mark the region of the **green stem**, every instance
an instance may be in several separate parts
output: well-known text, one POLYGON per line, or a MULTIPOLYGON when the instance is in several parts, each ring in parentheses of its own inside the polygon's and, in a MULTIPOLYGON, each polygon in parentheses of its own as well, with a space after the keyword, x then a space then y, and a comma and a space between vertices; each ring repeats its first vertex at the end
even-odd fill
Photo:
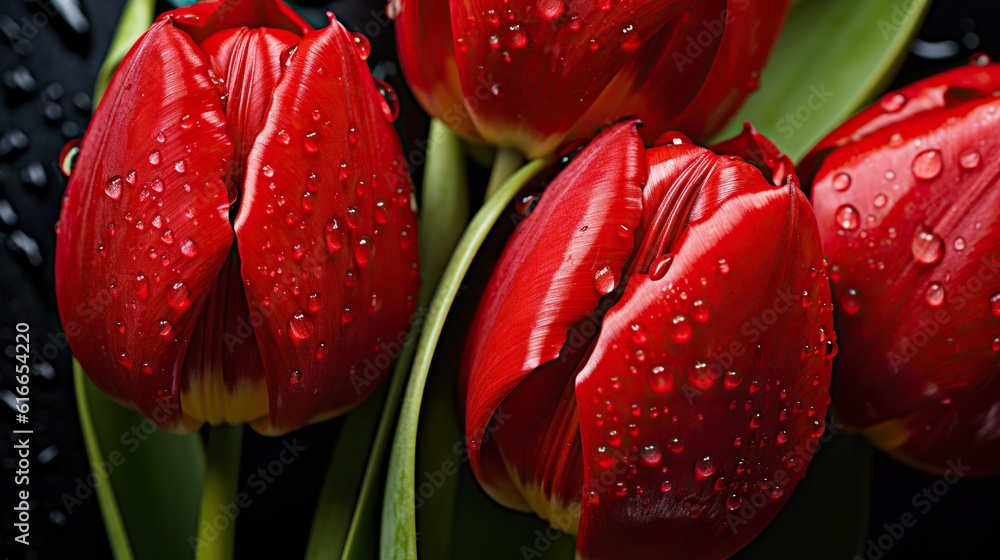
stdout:
MULTIPOLYGON (((385 478, 385 462, 416 347, 416 340, 423 326, 423 316, 418 316, 411 327, 389 382, 387 394, 374 395, 347 419, 340 435, 324 481, 307 548, 306 560, 331 558, 354 559, 375 557, 376 552, 370 535, 377 533, 379 490, 385 478), (362 478, 358 473, 358 456, 369 455, 362 478), (361 488, 355 494, 352 484, 361 488)), ((419 229, 422 285, 418 298, 418 309, 425 311, 447 261, 468 221, 468 192, 464 157, 460 139, 439 120, 431 121, 424 178, 419 229)))
POLYGON ((502 147, 497 150, 486 191, 485 197, 488 201, 497 191, 524 163, 525 159, 521 152, 512 148, 502 147))
POLYGON ((477 251, 498 218, 524 184, 552 162, 553 157, 532 161, 512 175, 484 204, 469 224, 446 268, 431 305, 417 349, 393 443, 382 513, 381 559, 416 559, 416 524, 414 506, 414 469, 416 449, 416 435, 422 397, 431 361, 451 305, 477 251))
POLYGON ((202 494, 198 531, 198 544, 196 555, 196 560, 229 560, 233 559, 235 536, 235 519, 230 519, 224 512, 236 503, 236 496, 239 485, 240 459, 242 443, 243 426, 220 425, 212 427, 209 434, 207 450, 207 463, 202 494), (214 522, 216 517, 221 515, 229 521, 224 528, 218 528, 214 522))

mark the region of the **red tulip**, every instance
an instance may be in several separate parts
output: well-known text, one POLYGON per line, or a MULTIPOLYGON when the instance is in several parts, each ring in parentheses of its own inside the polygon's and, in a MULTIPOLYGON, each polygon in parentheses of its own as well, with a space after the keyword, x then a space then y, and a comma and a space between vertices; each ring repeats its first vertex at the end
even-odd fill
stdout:
POLYGON ((834 342, 830 299, 815 219, 793 176, 783 155, 751 129, 712 152, 675 135, 665 135, 666 142, 646 150, 633 124, 624 122, 604 132, 559 174, 512 236, 494 270, 470 331, 462 377, 471 465, 480 483, 495 500, 511 508, 534 511, 564 531, 579 532, 577 553, 583 558, 657 558, 667 549, 676 558, 721 558, 736 552, 767 525, 795 487, 823 431, 834 342))
POLYGON ((250 422, 259 432, 277 434, 344 412, 362 401, 387 373, 393 345, 406 330, 419 280, 410 187, 401 147, 392 127, 393 107, 380 94, 366 66, 367 42, 330 18, 330 26, 314 31, 286 5, 274 0, 253 0, 237 5, 226 2, 202 3, 163 14, 140 39, 119 66, 85 136, 67 189, 57 243, 56 284, 60 312, 73 353, 96 384, 114 398, 137 409, 166 429, 185 432, 203 424, 250 422))
POLYGON ((645 122, 644 137, 651 142, 659 133, 675 128, 697 138, 709 137, 726 123, 757 83, 759 73, 777 39, 789 5, 789 0, 756 1, 742 0, 687 2, 676 0, 641 0, 619 3, 608 0, 392 0, 389 12, 396 20, 400 58, 408 82, 424 108, 466 138, 519 149, 532 158, 552 151, 562 144, 591 136, 595 130, 622 116, 638 116, 645 122))
POLYGON ((847 423, 863 429, 877 445, 907 462, 937 473, 959 459, 971 466, 973 474, 1000 474, 1000 214, 1000 181, 998 177, 1000 146, 1000 66, 977 59, 977 63, 925 79, 888 95, 847 122, 821 142, 804 164, 812 178, 812 194, 826 254, 830 259, 837 324, 843 347, 835 365, 833 392, 835 406, 847 423))

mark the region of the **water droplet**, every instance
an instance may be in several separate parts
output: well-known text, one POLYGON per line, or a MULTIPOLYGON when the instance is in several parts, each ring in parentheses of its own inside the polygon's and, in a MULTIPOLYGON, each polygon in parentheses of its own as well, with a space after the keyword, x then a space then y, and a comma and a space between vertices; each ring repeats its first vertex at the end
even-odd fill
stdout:
POLYGON ((359 132, 355 127, 351 126, 348 131, 348 140, 351 145, 356 144, 359 138, 359 132))
POLYGON ((914 258, 919 262, 925 264, 935 264, 941 260, 944 250, 944 243, 940 236, 935 233, 925 226, 921 225, 915 232, 911 242, 911 251, 914 258))
POLYGON ((808 308, 812 303, 812 297, 809 292, 804 290, 801 295, 800 302, 802 308, 808 308))
POLYGON ((857 228, 859 224, 859 217, 858 212, 851 204, 845 204, 838 208, 835 215, 835 220, 839 228, 846 230, 852 230, 857 228))
POLYGON ((113 200, 117 200, 120 198, 122 190, 122 177, 116 174, 108 179, 105 184, 105 194, 113 200))
POLYGON ((303 141, 303 148, 306 153, 311 155, 318 153, 319 149, 319 144, 318 137, 316 132, 309 132, 305 137, 303 141))
POLYGON ((164 143, 166 139, 165 135, 163 131, 159 131, 156 136, 156 141, 160 143, 164 143))
POLYGON ((186 130, 192 128, 194 124, 193 120, 190 114, 186 114, 180 119, 180 124, 181 128, 186 130))
POLYGON ((930 149, 922 152, 917 155, 912 162, 912 173, 917 179, 926 180, 931 180, 939 176, 943 167, 941 152, 936 149, 930 149))
POLYGON ((965 249, 966 243, 963 237, 956 237, 953 243, 953 246, 956 251, 961 251, 965 249))
POLYGON ((315 350, 315 357, 316 361, 320 361, 324 360, 327 356, 329 351, 325 342, 320 342, 317 346, 315 350))
POLYGON ((907 101, 906 97, 900 93, 891 93, 882 98, 880 105, 884 112, 893 113, 899 111, 904 107, 907 101))
POLYGON ((742 375, 735 370, 730 370, 725 373, 724 379, 724 388, 728 390, 734 389, 740 385, 742 381, 742 375))
POLYGON ((296 369, 289 373, 289 384, 293 386, 298 384, 301 381, 302 375, 301 371, 296 369))
POLYGON ((613 291, 617 283, 615 275, 610 266, 605 265, 594 274, 594 284, 595 288, 600 295, 605 295, 613 291))
POLYGON ((313 322, 305 313, 300 311, 294 314, 289 318, 288 325, 288 331, 290 339, 294 342, 298 342, 307 338, 312 335, 314 328, 313 322))
POLYGON ((726 506, 728 510, 733 511, 738 510, 742 504, 742 499, 735 493, 731 493, 727 498, 726 502, 726 506))
POLYGON ((347 207, 347 217, 346 219, 348 227, 352 230, 356 230, 361 224, 361 219, 359 211, 357 207, 352 205, 347 207))
POLYGON ((696 476, 700 479, 708 477, 714 474, 716 470, 716 465, 711 456, 706 455, 696 460, 695 469, 696 476))
POLYGON ((193 239, 187 238, 182 242, 180 247, 182 253, 185 257, 192 258, 196 257, 199 253, 199 249, 197 245, 193 239))
POLYGON ((510 38, 510 43, 514 48, 519 49, 524 48, 528 43, 528 37, 525 31, 521 27, 520 25, 512 25, 509 29, 511 33, 510 38))
POLYGON ((989 65, 992 61, 991 57, 985 53, 975 53, 969 57, 969 64, 977 66, 985 66, 989 65))
POLYGON ((939 307, 944 304, 945 296, 945 291, 941 283, 937 282, 933 282, 926 291, 925 297, 927 304, 933 307, 939 307))
POLYGON ((876 195, 873 201, 874 208, 883 208, 887 204, 888 200, 887 195, 880 193, 876 195))
POLYGON ((172 335, 173 324, 169 320, 163 319, 159 321, 160 328, 159 335, 164 338, 170 338, 172 335))
POLYGON ((145 300, 149 295, 150 289, 148 280, 143 273, 139 273, 136 277, 133 286, 135 294, 141 299, 145 300))
POLYGON ((149 153, 148 159, 149 163, 155 166, 161 164, 161 154, 159 150, 154 150, 149 153))
POLYGON ((842 172, 836 174, 833 179, 833 187, 838 191, 843 191, 847 190, 850 186, 852 180, 850 175, 846 173, 842 172))
POLYGON ((349 32, 362 60, 366 60, 370 54, 371 48, 370 44, 366 36, 356 32, 349 32))
POLYGON ((674 385, 673 372, 664 368, 663 366, 654 366, 648 378, 648 383, 651 391, 658 394, 663 394, 669 392, 674 385))
POLYGON ((636 51, 641 46, 642 42, 639 32, 635 29, 633 25, 629 24, 622 29, 622 35, 620 38, 620 47, 622 51, 629 53, 636 51))
POLYGON ((277 142, 283 145, 289 145, 291 140, 290 135, 285 129, 282 129, 277 133, 276 138, 277 142))
POLYGON ((718 273, 725 275, 730 271, 730 267, 728 263, 727 263, 725 259, 719 259, 715 267, 718 273))
POLYGON ((981 159, 980 153, 975 150, 971 150, 961 153, 959 161, 961 167, 968 170, 977 168, 980 165, 981 159))
POLYGON ((684 446, 682 441, 680 437, 674 437, 668 442, 667 447, 671 452, 675 454, 679 454, 683 452, 684 446))
POLYGON ((326 223, 325 228, 324 237, 328 251, 332 254, 338 253, 342 245, 342 239, 344 232, 339 220, 335 217, 331 217, 326 223))
POLYGON ((662 459, 662 453, 658 445, 653 444, 643 447, 640 453, 640 457, 643 463, 648 466, 658 466, 662 459))
POLYGON ((696 360, 689 366, 688 371, 689 382, 698 389, 704 391, 710 389, 714 382, 711 369, 704 361, 696 360))
POLYGON ((702 300, 698 299, 692 303, 692 317, 695 322, 704 323, 708 321, 710 317, 710 313, 709 310, 702 300))
POLYGON ((563 13, 565 8, 562 0, 538 0, 537 5, 539 13, 546 19, 550 21, 558 19, 563 13))
POLYGON ((995 352, 1000 352, 1000 337, 998 337, 993 340, 992 345, 992 351, 995 352))
POLYGON ((355 246, 354 253, 354 258, 359 267, 364 267, 374 255, 375 248, 373 239, 367 235, 362 235, 358 240, 355 246))
POLYGON ((684 315, 677 315, 671 319, 670 328, 669 327, 670 336, 675 342, 682 343, 686 343, 691 339, 693 332, 693 328, 684 315))
POLYGON ((990 307, 993 315, 999 317, 1000 317, 1000 291, 991 295, 989 299, 990 307))
POLYGON ((381 97, 380 102, 381 109, 384 116, 389 122, 395 121, 399 114, 399 101, 398 96, 392 87, 383 80, 375 79, 374 83, 381 97))
POLYGON ((268 164, 264 164, 261 169, 262 174, 266 177, 273 177, 274 173, 274 169, 269 165, 268 164))
POLYGON ((168 304, 174 309, 180 311, 184 311, 190 306, 191 300, 191 294, 189 289, 185 282, 177 282, 172 285, 172 289, 168 292, 167 296, 168 304))
POLYGON ((176 172, 180 173, 184 173, 186 169, 186 165, 184 160, 183 159, 175 162, 174 167, 176 172))
POLYGON ((854 289, 847 289, 841 295, 840 300, 841 306, 846 314, 853 315, 860 311, 861 305, 861 300, 858 292, 854 289))

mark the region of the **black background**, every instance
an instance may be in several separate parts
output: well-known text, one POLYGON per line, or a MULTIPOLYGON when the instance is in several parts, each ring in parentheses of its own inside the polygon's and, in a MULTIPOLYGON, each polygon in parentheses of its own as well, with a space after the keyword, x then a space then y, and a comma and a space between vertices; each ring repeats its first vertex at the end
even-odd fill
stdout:
MULTIPOLYGON (((0 0, 0 82, 0 316, 0 340, 4 351, 0 361, 0 423, 11 430, 10 389, 13 383, 13 326, 22 320, 31 324, 33 342, 55 340, 61 330, 56 310, 53 282, 54 227, 66 181, 58 167, 58 153, 66 141, 81 134, 89 119, 93 86, 124 0, 81 0, 90 29, 80 34, 59 17, 44 17, 44 25, 24 27, 23 22, 46 12, 36 0, 0 0)), ((33 507, 30 558, 111 558, 96 499, 87 500, 68 518, 59 498, 89 472, 75 405, 69 351, 64 349, 33 366, 32 391, 33 448, 32 483, 33 507)), ((319 488, 339 425, 336 421, 306 428, 296 434, 313 458, 288 466, 290 476, 282 476, 240 516, 237 557, 299 558, 304 550, 319 488)), ((1000 558, 1000 479, 960 480, 883 558, 1000 558)), ((929 43, 954 42, 956 55, 934 61, 911 53, 893 85, 897 86, 964 62, 973 52, 985 52, 1000 60, 1000 4, 994 0, 936 0, 918 38, 929 43)), ((895 523, 903 512, 912 511, 911 498, 938 479, 907 469, 880 453, 876 453, 871 497, 870 536, 884 533, 883 523, 895 523)), ((393 27, 377 26, 378 34, 369 33, 373 51, 369 61, 398 91, 403 105, 399 128, 409 142, 425 136, 427 120, 404 87, 395 61, 393 27)), ((323 11, 331 8, 346 26, 361 31, 385 10, 382 0, 343 0, 331 3, 305 2, 304 14, 316 25, 324 25, 323 11)), ((21 558, 24 547, 14 547, 10 499, 14 465, 11 441, 0 440, 0 484, 3 494, 0 526, 5 552, 21 558)), ((249 473, 276 456, 281 443, 246 432, 242 466, 249 473)), ((419 184, 420 169, 413 172, 419 184)))

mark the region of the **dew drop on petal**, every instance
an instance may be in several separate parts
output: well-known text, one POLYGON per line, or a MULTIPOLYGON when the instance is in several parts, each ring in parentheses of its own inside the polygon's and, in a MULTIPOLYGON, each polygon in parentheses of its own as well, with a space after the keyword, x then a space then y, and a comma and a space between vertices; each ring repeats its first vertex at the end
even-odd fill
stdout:
POLYGON ((945 290, 941 283, 937 282, 933 282, 928 288, 926 292, 925 297, 927 304, 932 307, 939 307, 944 304, 945 296, 945 290))
POLYGON ((190 306, 191 300, 191 293, 185 282, 175 282, 172 286, 167 295, 168 304, 174 309, 180 311, 184 311, 190 306))
POLYGON ((594 285, 597 292, 602 295, 605 295, 613 291, 617 283, 614 273, 609 265, 605 265, 594 274, 594 285))
POLYGON ((344 232, 339 220, 335 217, 332 217, 326 222, 324 234, 324 238, 327 249, 331 254, 337 253, 340 249, 342 245, 342 239, 344 232))
POLYGON ((857 228, 859 224, 859 218, 858 211, 851 204, 845 204, 838 208, 835 215, 835 220, 839 228, 846 230, 852 230, 857 228))
POLYGON ((122 177, 116 174, 108 179, 105 184, 105 192, 110 199, 117 200, 120 198, 122 190, 122 177))
POLYGON ((297 312, 291 316, 288 322, 288 330, 289 336, 293 342, 298 342, 307 338, 312 335, 314 328, 312 320, 303 312, 297 312))
POLYGON ((840 191, 844 191, 848 189, 851 185, 852 180, 850 175, 846 173, 842 172, 836 174, 833 179, 833 186, 835 190, 840 191))
POLYGON ((936 149, 930 149, 922 152, 917 155, 912 162, 912 173, 917 179, 924 180, 931 180, 939 176, 943 167, 941 152, 936 149))
POLYGON ((698 479, 702 479, 710 476, 714 474, 716 470, 716 466, 715 462, 711 456, 706 455, 696 460, 695 473, 698 479))
POLYGON ((962 153, 959 157, 960 166, 964 169, 969 170, 977 168, 980 165, 981 159, 980 153, 975 150, 970 150, 962 153))
POLYGON ((911 242, 911 252, 914 258, 919 262, 923 264, 935 264, 941 260, 944 250, 944 243, 940 236, 935 233, 925 226, 921 225, 915 232, 911 242))
POLYGON ((1000 317, 1000 292, 996 292, 990 296, 989 301, 991 311, 994 316, 1000 317))
POLYGON ((650 374, 648 378, 648 383, 651 391, 658 394, 663 394, 668 392, 674 387, 674 380, 672 371, 667 370, 662 366, 654 366, 651 370, 650 374))
POLYGON ((882 98, 880 105, 883 110, 888 113, 893 113, 902 109, 905 105, 907 101, 906 97, 900 93, 891 93, 882 98))
POLYGON ((199 249, 197 245, 193 239, 187 238, 182 242, 180 247, 182 253, 185 257, 192 258, 196 257, 199 253, 199 249))

